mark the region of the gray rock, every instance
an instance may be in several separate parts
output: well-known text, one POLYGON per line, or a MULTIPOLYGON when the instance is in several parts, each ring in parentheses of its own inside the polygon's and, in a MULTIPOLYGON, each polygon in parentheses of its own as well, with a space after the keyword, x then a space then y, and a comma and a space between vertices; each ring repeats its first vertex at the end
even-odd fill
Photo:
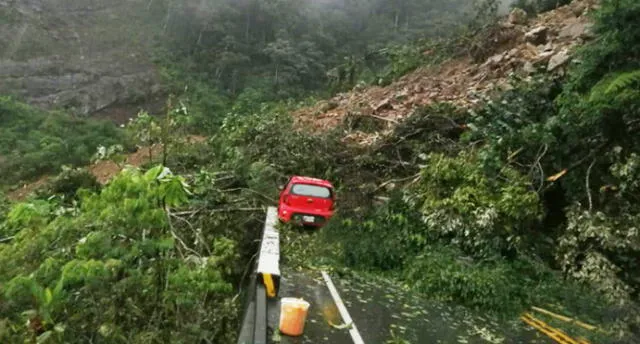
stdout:
POLYGON ((523 71, 527 74, 532 74, 536 72, 536 69, 532 62, 528 61, 526 61, 523 67, 523 71))
POLYGON ((528 17, 527 12, 522 9, 518 8, 514 8, 509 15, 508 19, 508 23, 515 25, 526 25, 528 21, 528 17))
POLYGON ((554 54, 554 52, 552 51, 546 51, 540 53, 533 62, 534 64, 535 65, 543 63, 547 63, 551 58, 554 54))
POLYGON ((548 28, 544 26, 538 26, 525 34, 525 41, 536 45, 541 45, 547 43, 547 40, 548 28))
POLYGON ((138 101, 147 96, 164 92, 154 65, 148 55, 153 33, 147 28, 141 27, 141 23, 152 18, 142 17, 151 14, 146 9, 149 1, 95 0, 0 0, 0 6, 11 6, 19 17, 14 21, 0 21, 0 94, 16 95, 30 103, 47 109, 59 107, 70 109, 80 114, 90 114, 113 105, 138 101))
POLYGON ((583 22, 576 20, 572 20, 562 28, 558 36, 561 39, 574 39, 583 38, 581 39, 590 38, 593 36, 591 32, 592 24, 583 22))
POLYGON ((559 52, 550 58, 547 69, 549 71, 553 71, 563 66, 568 63, 571 59, 571 57, 567 49, 564 49, 559 52))
POLYGON ((504 61, 505 57, 505 53, 501 53, 488 58, 486 62, 482 65, 485 66, 496 66, 500 64, 504 61))
POLYGON ((585 12, 587 8, 587 6, 583 1, 575 0, 569 5, 571 10, 576 17, 578 17, 582 16, 585 12))

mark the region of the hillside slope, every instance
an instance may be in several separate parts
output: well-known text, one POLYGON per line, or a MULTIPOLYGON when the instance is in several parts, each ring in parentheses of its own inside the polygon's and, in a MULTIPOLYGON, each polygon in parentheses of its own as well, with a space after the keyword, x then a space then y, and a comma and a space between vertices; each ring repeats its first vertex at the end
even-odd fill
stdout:
MULTIPOLYGON (((485 61, 475 62, 469 57, 462 57, 450 60, 438 66, 420 68, 385 87, 356 88, 351 92, 339 94, 327 102, 322 102, 312 107, 299 110, 294 115, 299 125, 310 126, 316 129, 332 128, 340 124, 348 116, 371 116, 386 122, 389 129, 419 107, 439 102, 450 102, 459 106, 470 107, 480 102, 483 97, 494 92, 510 88, 509 80, 514 74, 524 77, 538 70, 545 70, 556 73, 563 73, 571 58, 572 51, 578 46, 592 37, 589 31, 591 24, 587 15, 588 9, 587 1, 579 0, 529 20, 521 17, 515 12, 502 22, 499 30, 484 44, 496 53, 485 61)), ((346 139, 360 143, 372 143, 377 136, 355 132, 349 134, 346 139)), ((424 54, 432 53, 427 50, 424 54)))
POLYGON ((105 0, 101 1, 87 0, 62 1, 58 0, 0 0, 0 94, 17 96, 32 104, 46 109, 57 108, 67 108, 78 114, 90 114, 116 104, 142 100, 146 97, 160 92, 160 84, 156 69, 149 56, 153 35, 160 23, 161 14, 149 5, 150 1, 105 0))

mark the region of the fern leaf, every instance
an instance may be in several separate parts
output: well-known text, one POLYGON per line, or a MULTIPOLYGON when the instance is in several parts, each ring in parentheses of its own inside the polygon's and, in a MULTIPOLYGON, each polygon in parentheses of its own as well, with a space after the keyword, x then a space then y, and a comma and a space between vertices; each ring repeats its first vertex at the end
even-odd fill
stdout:
POLYGON ((620 91, 629 87, 635 83, 640 83, 640 70, 630 72, 621 74, 612 81, 607 88, 605 92, 607 94, 617 93, 620 91))
POLYGON ((616 94, 628 88, 635 83, 640 83, 640 70, 636 70, 631 72, 617 73, 613 73, 605 76, 592 88, 589 97, 589 101, 595 101, 604 97, 616 94))

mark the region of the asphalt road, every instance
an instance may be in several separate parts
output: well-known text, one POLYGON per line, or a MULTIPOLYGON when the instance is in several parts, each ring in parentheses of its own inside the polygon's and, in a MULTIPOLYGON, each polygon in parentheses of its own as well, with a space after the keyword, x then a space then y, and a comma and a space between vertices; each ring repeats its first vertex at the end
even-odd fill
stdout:
MULTIPOLYGON (((517 319, 508 322, 496 320, 465 308, 425 299, 388 282, 371 282, 366 280, 332 276, 334 282, 365 343, 369 344, 476 343, 516 344, 523 343, 553 343, 551 340, 523 324, 517 319)), ((319 271, 298 271, 284 268, 279 297, 300 297, 311 303, 304 334, 299 337, 290 337, 278 334, 276 329, 279 321, 279 306, 277 300, 273 300, 268 314, 271 343, 298 344, 314 343, 349 344, 353 343, 347 329, 337 329, 329 325, 329 321, 335 324, 342 324, 341 318, 325 283, 319 271)))

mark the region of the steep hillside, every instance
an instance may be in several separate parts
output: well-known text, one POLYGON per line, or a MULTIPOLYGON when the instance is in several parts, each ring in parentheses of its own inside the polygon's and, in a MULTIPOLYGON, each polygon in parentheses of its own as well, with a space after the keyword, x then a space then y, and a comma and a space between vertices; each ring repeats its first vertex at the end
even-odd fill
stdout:
POLYGON ((68 108, 79 114, 90 114, 117 104, 143 101, 161 91, 156 69, 149 59, 149 54, 154 32, 160 26, 162 14, 150 6, 153 2, 142 0, 106 0, 102 1, 82 0, 0 0, 0 94, 17 96, 43 108, 68 108))
MULTIPOLYGON (((470 57, 455 58, 435 67, 422 67, 386 87, 357 88, 350 92, 339 94, 329 101, 297 111, 294 115, 298 124, 321 129, 333 128, 349 116, 370 116, 387 123, 388 130, 413 113, 416 108, 440 102, 449 102, 462 107, 470 107, 482 101, 485 96, 512 88, 509 81, 515 76, 524 78, 537 71, 546 71, 554 73, 563 73, 570 61, 575 48, 593 37, 590 31, 590 20, 586 14, 590 8, 587 1, 575 1, 569 5, 544 13, 533 19, 527 19, 525 12, 515 11, 482 41, 485 50, 494 52, 487 60, 477 61, 470 57)), ((352 132, 346 139, 362 143, 371 143, 380 135, 352 132)), ((433 54, 433 51, 424 51, 425 55, 433 54)))

